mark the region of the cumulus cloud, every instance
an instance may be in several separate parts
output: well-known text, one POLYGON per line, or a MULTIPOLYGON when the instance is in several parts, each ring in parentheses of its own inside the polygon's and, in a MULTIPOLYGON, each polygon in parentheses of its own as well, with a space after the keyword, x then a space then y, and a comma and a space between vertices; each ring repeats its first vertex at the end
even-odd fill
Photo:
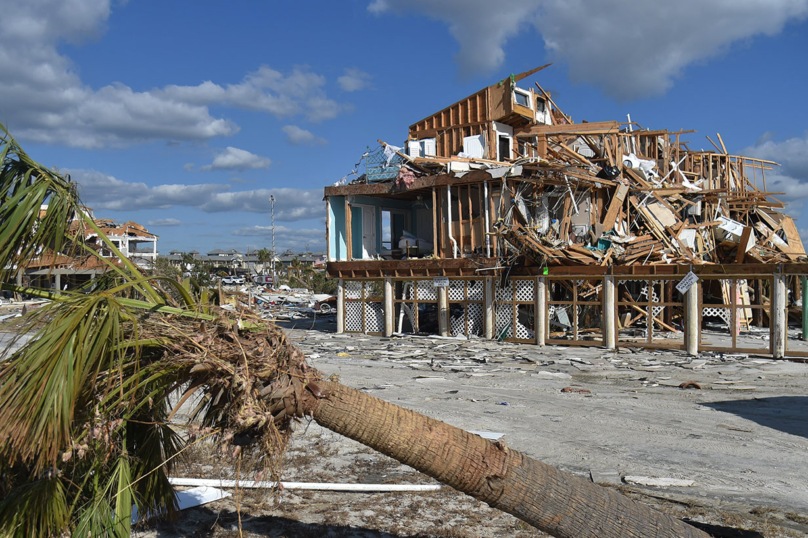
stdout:
POLYGON ((337 82, 344 91, 351 92, 360 90, 369 87, 373 76, 357 68, 346 68, 343 76, 338 77, 337 82))
POLYGON ((302 115, 311 120, 331 119, 348 107, 327 97, 324 89, 325 79, 304 67, 297 67, 289 74, 284 74, 263 65, 237 83, 222 85, 207 81, 195 86, 171 86, 138 92, 120 81, 95 89, 82 82, 72 61, 57 51, 57 45, 63 41, 79 44, 103 34, 112 9, 110 0, 40 0, 35 2, 2 1, 3 23, 0 27, 0 116, 16 137, 42 143, 61 144, 85 148, 116 146, 166 139, 173 141, 204 141, 237 133, 240 128, 227 118, 214 117, 208 108, 213 105, 227 106, 263 112, 280 117, 302 115))
POLYGON ((177 226, 183 224, 179 219, 171 218, 160 219, 152 220, 147 222, 147 226, 177 226))
POLYGON ((227 147, 225 150, 216 155, 211 164, 200 167, 199 171, 219 171, 223 170, 232 171, 242 171, 258 169, 268 169, 272 161, 268 158, 256 155, 248 151, 233 147, 227 147))
POLYGON ((423 13, 429 17, 447 23, 451 34, 459 44, 460 49, 455 58, 459 66, 461 75, 466 76, 481 73, 489 74, 502 66, 505 56, 503 48, 508 39, 517 34, 535 14, 542 0, 501 0, 495 3, 488 0, 375 0, 368 5, 369 12, 381 15, 387 12, 403 13, 416 12, 423 13))
POLYGON ((285 125, 282 129, 287 136, 287 141, 292 145, 307 145, 311 146, 318 145, 324 145, 329 144, 327 140, 315 135, 309 131, 294 125, 285 125))
POLYGON ((226 104, 240 108, 268 113, 278 117, 286 117, 302 114, 312 121, 320 121, 334 118, 343 111, 350 109, 349 105, 339 103, 327 97, 324 88, 326 81, 325 77, 312 72, 305 66, 296 66, 288 76, 267 66, 261 66, 257 70, 246 75, 240 83, 223 85, 208 81, 195 86, 170 85, 155 93, 169 99, 199 105, 226 104))
POLYGON ((166 210, 176 207, 189 207, 210 213, 233 211, 237 212, 270 213, 269 196, 275 196, 275 215, 277 221, 295 221, 323 217, 325 211, 322 199, 322 189, 304 189, 286 188, 231 191, 232 185, 215 183, 199 184, 163 184, 151 186, 141 182, 129 182, 95 170, 63 169, 78 185, 83 202, 94 209, 123 210, 159 209, 166 210))
MULTIPOLYGON (((766 190, 770 192, 781 192, 785 194, 775 196, 779 199, 789 204, 785 211, 794 218, 800 217, 808 199, 808 131, 802 137, 795 137, 779 142, 773 139, 771 135, 767 133, 755 144, 741 151, 741 155, 777 162, 781 166, 774 166, 772 170, 766 171, 766 190)), ((803 227, 799 230, 804 242, 808 243, 808 228, 803 227)), ((758 171, 757 178, 758 187, 762 189, 761 175, 758 171)))
POLYGON ((760 35, 776 35, 790 21, 804 19, 808 13, 808 0, 686 0, 664 4, 642 0, 626 0, 619 2, 604 2, 597 0, 505 0, 495 3, 485 0, 373 0, 367 9, 376 14, 418 12, 447 23, 450 32, 460 46, 456 59, 462 74, 489 73, 504 66, 504 47, 508 40, 526 27, 528 20, 541 35, 550 59, 568 64, 571 78, 575 81, 595 84, 615 98, 626 100, 660 94, 670 88, 675 78, 690 64, 724 53, 735 43, 760 35))

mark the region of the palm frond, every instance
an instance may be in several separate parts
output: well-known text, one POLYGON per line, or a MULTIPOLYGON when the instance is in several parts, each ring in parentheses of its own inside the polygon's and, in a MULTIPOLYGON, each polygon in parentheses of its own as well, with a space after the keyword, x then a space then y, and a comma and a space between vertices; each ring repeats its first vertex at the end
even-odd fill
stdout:
POLYGON ((0 438, 5 439, 5 448, 38 471, 54 465, 62 452, 71 446, 73 421, 81 414, 92 412, 99 395, 116 389, 117 383, 108 382, 108 386, 97 386, 101 372, 114 371, 123 377, 124 348, 129 355, 129 360, 137 361, 138 348, 127 348, 121 345, 131 336, 137 337, 136 316, 113 296, 99 295, 63 296, 33 314, 27 321, 28 328, 40 327, 38 333, 0 368, 0 438))
POLYGON ((62 480, 54 475, 50 474, 43 478, 25 483, 8 494, 0 502, 0 538, 47 538, 60 535, 69 524, 67 495, 62 480))
POLYGON ((76 185, 58 174, 43 167, 28 156, 11 136, 4 126, 0 124, 0 220, 0 275, 25 266, 29 260, 47 249, 57 252, 75 249, 68 241, 71 227, 82 227, 81 221, 74 221, 81 211, 76 185), (48 210, 40 217, 41 205, 48 203, 48 210))

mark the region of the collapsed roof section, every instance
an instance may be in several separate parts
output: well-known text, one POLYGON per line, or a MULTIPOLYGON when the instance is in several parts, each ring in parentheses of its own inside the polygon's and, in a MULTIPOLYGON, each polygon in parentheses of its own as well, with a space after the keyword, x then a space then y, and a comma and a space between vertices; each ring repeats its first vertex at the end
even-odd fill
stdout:
MULTIPOLYGON (((334 263, 332 273, 342 271, 341 261, 419 259, 444 260, 467 260, 469 267, 527 266, 704 264, 804 262, 806 254, 793 219, 780 211, 785 205, 766 190, 766 171, 777 163, 729 154, 719 134, 713 151, 691 150, 681 136, 694 131, 649 130, 634 124, 611 121, 574 123, 537 83, 536 90, 519 88, 516 84, 542 67, 496 83, 410 126, 408 139, 402 149, 382 142, 378 150, 367 155, 367 173, 349 184, 327 187, 329 260, 334 263)), ((431 267, 423 262, 409 267, 431 267)))

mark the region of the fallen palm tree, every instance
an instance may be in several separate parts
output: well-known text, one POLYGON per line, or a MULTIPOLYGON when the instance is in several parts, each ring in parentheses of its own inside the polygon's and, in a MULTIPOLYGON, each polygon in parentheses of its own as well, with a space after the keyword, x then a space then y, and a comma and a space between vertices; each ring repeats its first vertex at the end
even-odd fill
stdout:
POLYGON ((177 505, 167 477, 175 457, 193 435, 180 439, 170 424, 175 409, 193 396, 200 402, 194 413, 202 425, 195 436, 211 436, 235 457, 249 449, 265 456, 263 464, 277 479, 278 462, 295 421, 305 417, 394 458, 454 488, 509 513, 557 537, 706 537, 702 531, 609 490, 550 467, 509 448, 323 378, 276 326, 264 324, 245 312, 233 312, 202 304, 176 281, 145 276, 98 231, 98 237, 118 258, 112 262, 83 241, 85 227, 95 226, 80 204, 74 183, 32 161, 7 133, 0 151, 0 279, 3 289, 51 298, 49 303, 25 317, 19 329, 34 336, 0 367, 0 536, 128 536, 133 506, 142 514, 173 514, 177 505), (92 292, 53 292, 10 285, 12 274, 46 250, 77 256, 95 256, 109 264, 111 276, 98 282, 92 292), (185 393, 173 410, 169 408, 168 395, 179 389, 185 393))

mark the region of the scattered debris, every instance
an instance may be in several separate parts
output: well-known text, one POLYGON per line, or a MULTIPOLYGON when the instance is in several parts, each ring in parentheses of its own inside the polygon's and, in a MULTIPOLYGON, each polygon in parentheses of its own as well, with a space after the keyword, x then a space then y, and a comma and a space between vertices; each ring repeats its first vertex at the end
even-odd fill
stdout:
POLYGON ((695 486, 695 481, 683 479, 637 476, 624 476, 623 479, 625 483, 644 486, 659 487, 690 487, 695 486))
POLYGON ((561 389, 562 394, 563 393, 574 393, 589 394, 592 392, 586 389, 585 389, 570 387, 565 387, 561 389))

